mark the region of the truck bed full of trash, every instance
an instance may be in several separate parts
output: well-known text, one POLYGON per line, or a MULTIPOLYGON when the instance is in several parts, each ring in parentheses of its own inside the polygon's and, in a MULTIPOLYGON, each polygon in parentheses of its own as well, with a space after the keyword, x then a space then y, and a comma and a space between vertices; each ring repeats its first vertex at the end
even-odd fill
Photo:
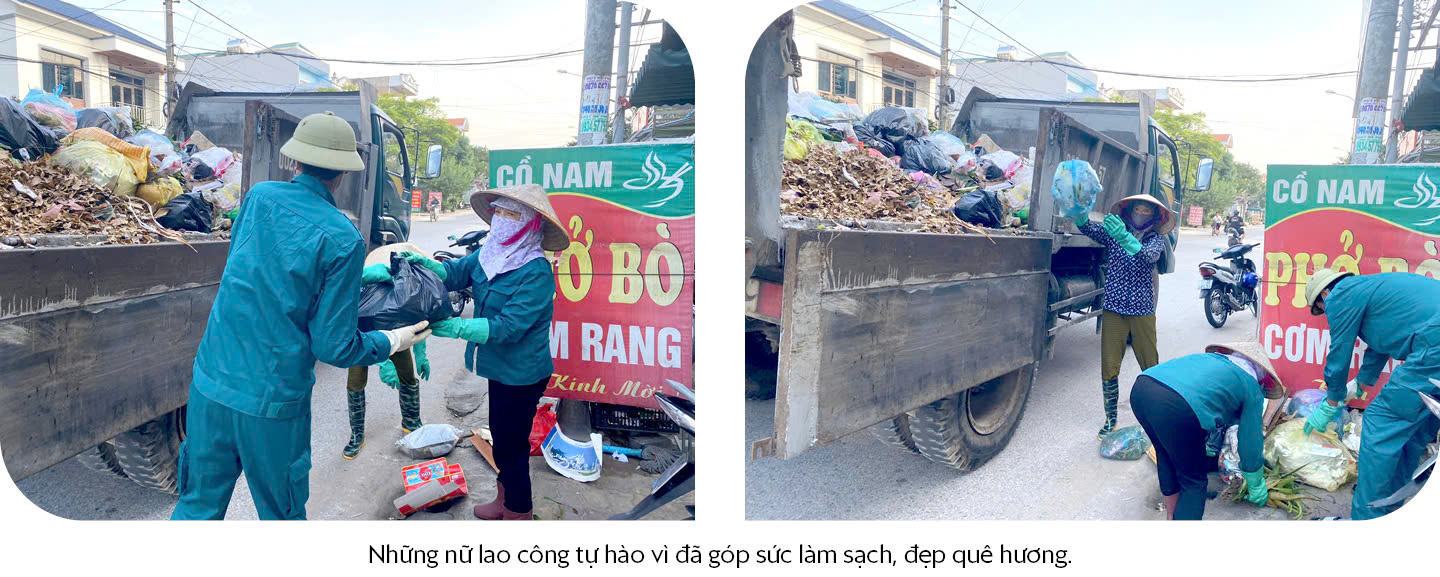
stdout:
POLYGON ((858 223, 869 221, 904 223, 917 232, 987 234, 986 229, 1020 232, 1027 219, 1033 169, 1028 158, 997 148, 987 136, 970 145, 943 131, 928 133, 923 110, 885 106, 862 118, 854 106, 832 103, 807 93, 792 96, 784 146, 785 159, 781 192, 781 212, 791 217, 858 223))
POLYGON ((215 234, 225 239, 240 201, 240 155, 214 145, 198 132, 181 145, 150 129, 136 132, 126 108, 73 109, 67 101, 53 94, 32 90, 21 103, 0 98, 0 164, 0 248, 56 245, 42 236, 63 235, 73 244, 136 244, 173 240, 185 243, 185 234, 215 234))

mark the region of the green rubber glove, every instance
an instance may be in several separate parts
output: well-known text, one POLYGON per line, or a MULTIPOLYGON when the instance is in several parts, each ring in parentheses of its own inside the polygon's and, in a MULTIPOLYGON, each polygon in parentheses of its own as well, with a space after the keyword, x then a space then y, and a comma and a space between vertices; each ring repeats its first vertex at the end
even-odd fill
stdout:
POLYGON ((1073 217, 1074 224, 1077 228, 1086 224, 1090 223, 1090 215, 1088 210, 1073 217))
POLYGON ((1112 214, 1107 216, 1104 220, 1103 225, 1108 235, 1117 242, 1126 253, 1132 256, 1140 252, 1142 247, 1139 241, 1126 228, 1122 220, 1117 216, 1112 214))
POLYGON ((373 283, 387 282, 394 280, 387 265, 377 263, 365 267, 362 272, 362 283, 368 284, 373 283))
POLYGON ((1244 472, 1243 475, 1246 484, 1247 492, 1245 500, 1257 506, 1264 507, 1268 500, 1268 490, 1262 470, 1254 472, 1244 472))
POLYGON ((399 383, 398 373, 393 363, 387 359, 379 365, 380 378, 382 382, 393 387, 398 387, 399 383))
POLYGON ((461 339, 479 344, 483 344, 487 342, 489 334, 489 320, 485 318, 472 318, 468 319, 456 318, 450 318, 431 325, 432 333, 436 336, 461 339))
POLYGON ((411 263, 419 264, 437 275, 442 281, 446 279, 446 270, 444 265, 426 256, 408 251, 399 253, 401 256, 411 263))
POLYGON ((1307 436, 1313 432, 1322 432, 1326 431, 1336 414, 1340 411, 1341 407, 1337 405, 1333 405, 1327 400, 1321 402, 1311 413, 1307 418, 1304 426, 1303 431, 1307 436))
POLYGON ((412 347, 416 368, 420 378, 428 381, 430 374, 430 364, 426 352, 426 341, 423 340, 412 347))

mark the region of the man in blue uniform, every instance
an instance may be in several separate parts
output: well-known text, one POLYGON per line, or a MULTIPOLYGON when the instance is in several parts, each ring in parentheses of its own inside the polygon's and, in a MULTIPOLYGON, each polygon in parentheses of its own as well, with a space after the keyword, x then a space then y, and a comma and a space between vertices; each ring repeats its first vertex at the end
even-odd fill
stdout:
POLYGON ((304 519, 309 487, 312 388, 316 360, 339 367, 376 364, 429 336, 425 322, 392 331, 358 331, 358 304, 366 243, 349 219, 336 208, 334 197, 346 174, 366 168, 356 150, 354 130, 342 119, 328 112, 305 117, 280 152, 298 163, 298 175, 288 183, 262 181, 246 194, 241 210, 244 216, 235 224, 227 263, 194 364, 188 404, 187 438, 180 449, 179 501, 171 519, 223 519, 238 476, 244 473, 260 519, 304 519))
POLYGON ((1324 370, 1328 398, 1307 419, 1304 431, 1323 430, 1346 401, 1348 375, 1357 336, 1367 345, 1356 380, 1361 387, 1372 386, 1390 358, 1404 363, 1393 370, 1388 382, 1365 411, 1358 462, 1358 474, 1350 518, 1358 520, 1377 518, 1399 507, 1372 507, 1369 503, 1387 497, 1405 485, 1425 455, 1426 445, 1435 441, 1440 421, 1426 410, 1417 392, 1435 395, 1437 388, 1430 379, 1440 377, 1440 281, 1410 273, 1390 273, 1362 276, 1322 268, 1309 279, 1304 293, 1313 315, 1325 315, 1330 328, 1330 345, 1324 370))

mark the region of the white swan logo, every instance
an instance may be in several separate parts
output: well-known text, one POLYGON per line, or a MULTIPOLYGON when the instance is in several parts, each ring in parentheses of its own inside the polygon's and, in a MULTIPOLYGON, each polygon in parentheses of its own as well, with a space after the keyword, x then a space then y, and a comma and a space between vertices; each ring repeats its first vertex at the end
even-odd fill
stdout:
MULTIPOLYGON (((1422 172, 1412 189, 1416 196, 1397 200, 1393 203, 1397 208, 1412 209, 1423 208, 1440 209, 1440 188, 1429 178, 1427 174, 1422 172)), ((1420 226, 1429 226, 1440 222, 1440 214, 1431 218, 1413 223, 1420 226)))
POLYGON ((688 161, 672 174, 667 174, 669 167, 652 151, 648 155, 644 164, 641 168, 645 176, 627 180, 622 184, 626 189, 635 190, 646 190, 658 185, 660 191, 670 191, 670 195, 644 205, 647 208, 659 208, 680 195, 684 187, 683 176, 694 168, 688 161))

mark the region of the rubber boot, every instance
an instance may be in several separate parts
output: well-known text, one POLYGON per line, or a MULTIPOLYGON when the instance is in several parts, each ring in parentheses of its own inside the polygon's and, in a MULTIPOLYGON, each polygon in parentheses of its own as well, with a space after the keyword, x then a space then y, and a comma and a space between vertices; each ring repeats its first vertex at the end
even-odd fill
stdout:
POLYGON ((1119 394, 1118 380, 1102 381, 1102 389, 1106 419, 1104 426, 1098 431, 1098 437, 1102 439, 1108 434, 1114 431, 1117 419, 1117 409, 1119 394))
POLYGON ((348 408, 349 420, 352 432, 350 440, 344 448, 342 454, 345 459, 354 460, 364 445, 364 427, 366 403, 364 390, 360 391, 348 391, 348 408))
POLYGON ((421 427, 422 423, 420 419, 420 396, 418 383, 406 385, 402 383, 398 386, 400 409, 402 418, 401 427, 402 431, 407 434, 421 427))
POLYGON ((505 493, 503 485, 497 481, 497 494, 494 500, 482 505, 478 505, 473 508, 473 514, 478 518, 484 520, 532 520, 534 515, 530 512, 514 512, 505 507, 504 502, 505 493))

